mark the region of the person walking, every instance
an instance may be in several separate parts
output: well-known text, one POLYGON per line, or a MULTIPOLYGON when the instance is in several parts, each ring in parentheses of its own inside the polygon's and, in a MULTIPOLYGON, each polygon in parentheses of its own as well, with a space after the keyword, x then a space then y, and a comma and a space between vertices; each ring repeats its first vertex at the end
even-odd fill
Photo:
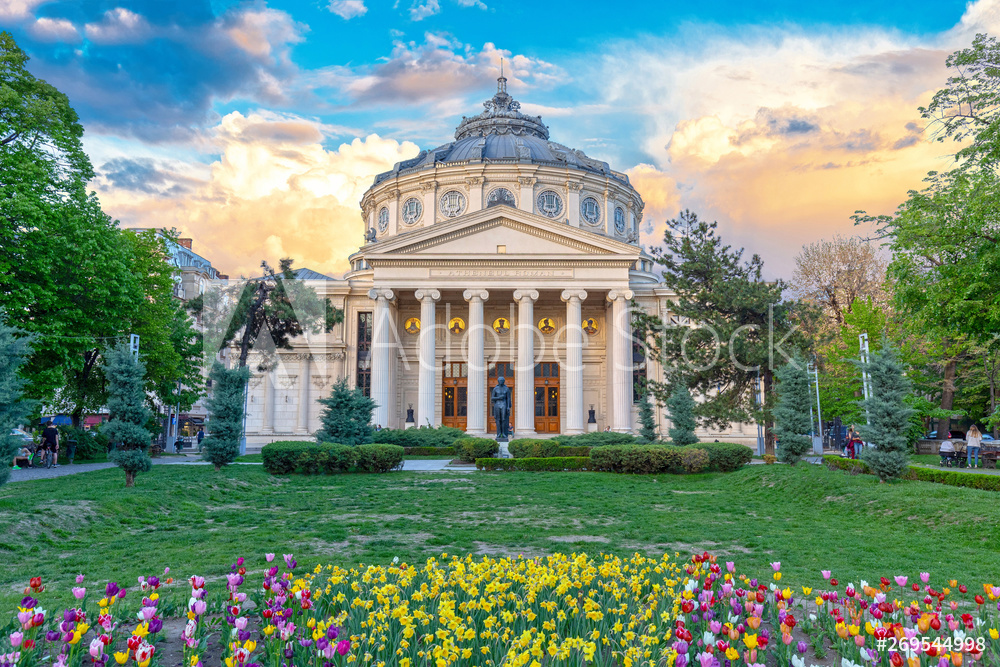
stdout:
POLYGON ((42 434, 42 447, 52 455, 50 467, 58 467, 59 434, 52 420, 49 420, 42 434))
POLYGON ((974 423, 969 429, 966 436, 966 440, 967 444, 966 449, 967 467, 980 467, 980 453, 982 441, 982 434, 974 423), (975 466, 973 466, 973 455, 975 459, 975 466))

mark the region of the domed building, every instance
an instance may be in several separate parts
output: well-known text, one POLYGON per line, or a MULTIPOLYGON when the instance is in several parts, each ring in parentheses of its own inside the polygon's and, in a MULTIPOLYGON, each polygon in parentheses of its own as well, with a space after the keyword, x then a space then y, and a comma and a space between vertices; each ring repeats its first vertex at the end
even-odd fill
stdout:
POLYGON ((502 74, 495 95, 484 103, 484 112, 460 121, 453 142, 427 150, 377 176, 360 203, 366 243, 350 256, 351 269, 341 280, 313 274, 315 288, 345 311, 345 322, 329 335, 311 337, 281 356, 277 370, 253 379, 247 429, 250 445, 310 434, 319 428, 317 402, 340 377, 369 394, 377 405, 372 422, 386 428, 447 425, 481 436, 496 430, 487 399, 501 376, 512 390, 512 438, 603 431, 632 432, 636 419, 637 384, 645 377, 661 381, 663 370, 632 341, 630 309, 638 307, 669 320, 670 294, 658 281, 652 260, 637 242, 644 202, 625 174, 579 151, 552 141, 542 118, 525 114, 507 91, 502 74))

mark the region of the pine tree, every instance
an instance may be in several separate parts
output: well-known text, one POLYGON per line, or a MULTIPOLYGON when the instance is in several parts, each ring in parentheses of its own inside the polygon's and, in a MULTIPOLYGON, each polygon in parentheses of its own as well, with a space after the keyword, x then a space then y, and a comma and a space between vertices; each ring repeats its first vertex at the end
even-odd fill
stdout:
POLYGON ((907 434, 913 409, 907 406, 906 401, 912 389, 911 382, 905 375, 896 350, 886 341, 881 349, 871 355, 869 363, 860 365, 870 374, 871 398, 859 402, 867 414, 868 423, 859 427, 861 437, 872 446, 863 448, 861 458, 883 481, 897 477, 906 469, 909 459, 909 443, 907 434))
POLYGON ((812 429, 810 386, 805 364, 801 359, 796 358, 789 361, 777 371, 776 376, 779 383, 777 388, 778 398, 774 413, 776 427, 775 432, 778 439, 778 456, 782 461, 793 465, 812 448, 808 434, 812 429))
POLYGON ((104 373, 107 381, 109 398, 107 402, 110 418, 101 430, 115 446, 110 458, 118 466, 125 471, 126 487, 133 487, 136 473, 150 471, 151 461, 147 452, 152 437, 146 427, 152 413, 146 405, 146 395, 144 389, 145 365, 134 357, 127 344, 121 343, 105 353, 104 373))
POLYGON ((10 435, 11 429, 18 427, 26 418, 32 406, 32 402, 23 399, 23 392, 26 382, 18 373, 31 351, 29 338, 23 336, 21 330, 5 325, 5 319, 0 315, 0 485, 4 484, 9 478, 12 460, 20 444, 18 439, 10 435))
POLYGON ((372 437, 371 418, 376 403, 359 389, 349 389, 346 377, 335 384, 329 397, 318 400, 325 408, 320 418, 322 427, 315 435, 319 443, 334 443, 352 446, 371 442, 372 437))
POLYGON ((217 361, 213 366, 210 376, 212 381, 212 393, 206 404, 208 415, 207 425, 210 433, 203 443, 203 458, 213 464, 218 472, 224 465, 232 463, 239 455, 243 429, 246 385, 249 379, 249 369, 245 366, 229 369, 217 361))
POLYGON ((644 388, 639 403, 639 412, 638 416, 640 425, 640 442, 647 443, 653 443, 658 441, 659 437, 656 424, 653 404, 654 398, 648 389, 644 388))
POLYGON ((671 423, 669 434, 672 444, 679 446, 684 446, 700 442, 695 433, 696 423, 694 415, 695 403, 685 382, 677 381, 666 403, 667 410, 671 423))

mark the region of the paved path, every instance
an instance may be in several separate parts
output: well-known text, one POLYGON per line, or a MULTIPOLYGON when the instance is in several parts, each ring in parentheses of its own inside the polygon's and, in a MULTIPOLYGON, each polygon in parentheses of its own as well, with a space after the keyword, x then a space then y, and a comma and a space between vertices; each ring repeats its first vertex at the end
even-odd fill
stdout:
MULTIPOLYGON (((47 479, 116 467, 113 463, 102 462, 100 463, 82 463, 70 465, 63 465, 53 468, 31 468, 11 471, 10 483, 40 479, 47 479)), ((431 472, 448 470, 449 471, 466 472, 475 471, 475 465, 450 465, 450 460, 404 460, 403 471, 431 472)), ((210 464, 195 457, 188 457, 156 458, 152 459, 153 465, 187 465, 202 466, 210 464)), ((233 465, 263 465, 258 462, 238 462, 233 465)))

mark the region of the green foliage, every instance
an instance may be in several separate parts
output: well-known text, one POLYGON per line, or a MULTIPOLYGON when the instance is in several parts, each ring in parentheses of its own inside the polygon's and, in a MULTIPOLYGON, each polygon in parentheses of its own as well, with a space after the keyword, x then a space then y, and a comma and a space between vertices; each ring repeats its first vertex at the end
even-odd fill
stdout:
POLYGON ((18 439, 10 436, 11 429, 18 427, 24 422, 34 405, 23 397, 26 380, 18 373, 31 352, 31 340, 20 331, 7 325, 4 318, 0 314, 0 486, 9 478, 11 462, 20 444, 18 439))
POLYGON ((811 442, 808 433, 813 429, 811 410, 810 383, 805 362, 799 358, 794 358, 781 367, 776 374, 778 382, 777 389, 778 399, 774 410, 775 432, 778 439, 778 455, 781 461, 794 465, 802 456, 811 450, 811 442))
POLYGON ((752 460, 753 452, 748 446, 735 443, 712 442, 714 443, 700 443, 690 447, 705 450, 709 456, 709 470, 717 472, 733 472, 741 468, 752 460))
POLYGON ((249 369, 242 367, 228 369, 217 361, 213 365, 210 376, 213 384, 211 394, 206 403, 208 415, 207 426, 209 435, 204 439, 202 452, 204 459, 214 464, 216 470, 234 461, 239 456, 244 424, 245 393, 249 377, 249 369))
POLYGON ((114 450, 109 458, 126 473, 126 487, 133 487, 135 474, 150 471, 151 462, 147 453, 151 438, 146 426, 151 414, 147 407, 144 387, 145 367, 141 360, 135 359, 127 344, 122 343, 105 353, 104 373, 107 381, 109 398, 107 403, 110 419, 102 426, 102 431, 114 445, 114 450))
POLYGON ((424 447, 416 446, 414 447, 404 447, 404 454, 410 456, 439 456, 444 457, 453 456, 457 456, 457 450, 453 447, 424 447))
POLYGON ((357 467, 360 457, 359 448, 338 444, 297 441, 277 441, 264 446, 261 453, 264 469, 272 475, 296 473, 303 474, 332 474, 352 471, 357 467))
POLYGON ((385 444, 363 444, 356 447, 358 454, 358 469, 363 472, 376 473, 384 473, 401 467, 405 449, 397 445, 385 444))
POLYGON ((405 447, 421 447, 425 448, 442 447, 451 447, 455 440, 465 437, 465 432, 457 428, 441 426, 434 428, 383 429, 372 435, 379 443, 394 444, 405 447))
POLYGON ((468 463, 474 463, 476 459, 493 457, 499 452, 499 446, 497 442, 490 438, 462 438, 455 441, 453 445, 462 461, 468 463))
POLYGON ((552 472, 573 471, 584 471, 591 470, 591 460, 587 457, 549 457, 545 458, 516 458, 510 459, 480 458, 475 461, 477 469, 491 471, 548 471, 552 472))
POLYGON ((639 411, 638 418, 640 426, 639 441, 647 444, 656 443, 659 439, 659 434, 657 428, 654 408, 653 404, 655 400, 648 388, 644 386, 643 393, 638 403, 639 411))
POLYGON ((87 461, 92 460, 107 452, 108 438, 104 434, 97 431, 89 431, 81 427, 65 426, 59 426, 60 440, 60 459, 68 460, 67 446, 70 441, 76 442, 75 461, 87 461))
POLYGON ((710 457, 707 451, 703 449, 694 447, 687 447, 685 451, 681 454, 681 463, 686 473, 697 473, 702 472, 708 469, 710 465, 710 457))
POLYGON ((686 450, 685 448, 661 445, 612 445, 593 448, 590 455, 594 470, 619 473, 636 474, 654 474, 669 473, 678 474, 684 471, 682 457, 686 450))
POLYGON ((588 457, 592 448, 589 446, 560 446, 556 455, 560 457, 588 457))
POLYGON ((666 402, 667 411, 671 422, 669 433, 671 444, 678 446, 684 446, 700 442, 695 434, 696 422, 694 414, 695 404, 688 387, 683 381, 677 381, 666 402))
POLYGON ((535 439, 523 438, 510 441, 508 445, 508 449, 511 455, 515 458, 550 458, 558 455, 561 447, 557 441, 545 439, 535 439))
POLYGON ((597 447, 609 445, 616 445, 633 444, 637 442, 637 438, 633 435, 626 433, 609 432, 596 432, 573 435, 560 435, 552 438, 553 441, 557 442, 562 446, 576 446, 597 447))
POLYGON ((861 453, 861 459, 870 466, 883 481, 901 475, 908 463, 909 443, 908 439, 909 421, 913 411, 906 403, 912 387, 897 356, 895 349, 886 344, 882 349, 872 354, 869 362, 865 367, 870 376, 871 397, 861 403, 868 416, 868 424, 859 427, 862 438, 874 446, 864 448, 861 453))
MULTIPOLYGON (((907 466, 899 476, 903 479, 930 482, 948 485, 1000 492, 1000 476, 950 471, 914 466, 907 466)), ((856 474, 878 474, 863 461, 847 459, 829 455, 823 457, 825 463, 829 468, 843 470, 856 474)))
POLYGON ((346 378, 342 378, 333 387, 329 396, 318 401, 325 408, 320 416, 321 428, 315 435, 318 442, 334 442, 353 446, 372 442, 372 413, 376 404, 358 388, 350 388, 346 378))

